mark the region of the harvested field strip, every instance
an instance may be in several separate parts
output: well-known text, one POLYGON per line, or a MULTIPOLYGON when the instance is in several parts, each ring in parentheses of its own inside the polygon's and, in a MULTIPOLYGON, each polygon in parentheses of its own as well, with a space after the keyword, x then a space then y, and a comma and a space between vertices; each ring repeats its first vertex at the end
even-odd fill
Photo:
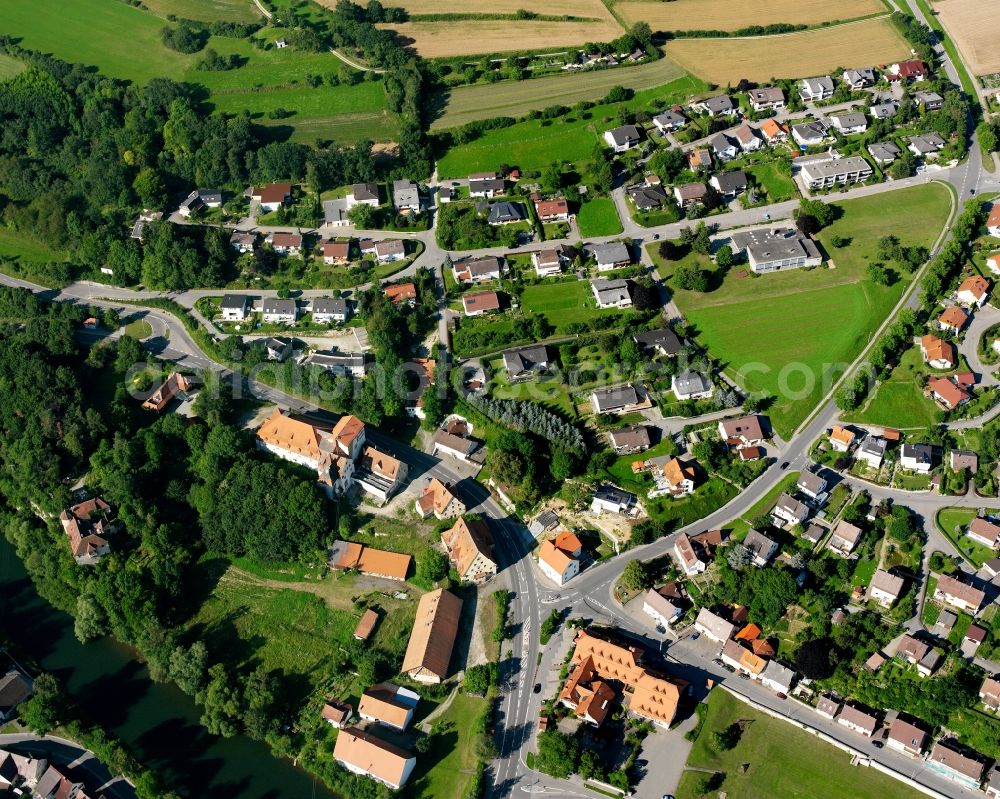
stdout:
POLYGON ((671 31, 682 30, 735 30, 753 25, 768 25, 782 23, 801 25, 813 25, 834 20, 848 20, 879 13, 885 13, 888 9, 880 0, 842 0, 835 4, 820 0, 775 0, 766 4, 741 0, 677 0, 667 3, 650 0, 629 0, 615 5, 615 10, 630 24, 641 21, 647 22, 653 30, 671 31))
POLYGON ((555 46, 575 46, 589 42, 613 40, 623 33, 618 24, 608 19, 600 22, 549 22, 480 20, 464 21, 459 25, 445 21, 400 23, 379 26, 395 31, 405 44, 425 58, 510 52, 549 48, 555 46))
POLYGON ((969 68, 976 75, 987 75, 1000 72, 1000 48, 995 44, 1000 36, 1000 18, 995 14, 987 13, 981 0, 945 0, 932 5, 939 21, 955 43, 969 68))
POLYGON ((8 79, 21 72, 26 68, 23 62, 17 59, 4 55, 0 54, 0 80, 8 79))
MULTIPOLYGON (((392 5, 406 9, 410 15, 429 14, 443 14, 482 11, 494 14, 513 14, 522 9, 539 15, 588 17, 610 19, 610 15, 602 0, 552 0, 552 2, 540 2, 540 0, 493 0, 485 7, 470 6, 456 0, 393 0, 392 5)), ((335 8, 337 0, 319 0, 320 4, 335 8)))
POLYGON ((837 67, 847 64, 881 64, 909 56, 909 48, 886 18, 861 21, 828 28, 774 36, 715 39, 678 39, 669 44, 668 55, 679 64, 703 79, 722 86, 736 84, 742 79, 765 82, 774 77, 796 78, 824 74, 837 67))
MULTIPOLYGON (((649 89, 671 82, 683 75, 685 71, 669 59, 664 58, 654 62, 637 66, 553 76, 522 81, 506 81, 493 84, 463 86, 451 89, 443 116, 431 123, 433 129, 455 127, 476 120, 500 116, 519 117, 532 110, 540 110, 553 105, 571 105, 584 100, 596 101, 603 97, 612 87, 620 85, 638 91, 649 89)), ((704 89, 698 81, 692 80, 691 94, 704 89)))

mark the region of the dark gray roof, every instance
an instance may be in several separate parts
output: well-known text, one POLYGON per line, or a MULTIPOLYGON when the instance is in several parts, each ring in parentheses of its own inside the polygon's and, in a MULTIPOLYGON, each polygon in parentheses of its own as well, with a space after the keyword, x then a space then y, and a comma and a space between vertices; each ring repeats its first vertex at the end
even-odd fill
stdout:
POLYGON ((719 173, 713 176, 711 181, 718 191, 722 194, 732 194, 746 189, 747 185, 747 175, 741 170, 719 173))
POLYGON ((932 461, 932 447, 925 444, 914 444, 904 443, 902 447, 901 456, 904 457, 914 459, 920 463, 930 464, 932 461))
POLYGON ((893 142, 877 142, 868 146, 868 150, 871 156, 877 161, 881 163, 885 163, 890 162, 898 158, 901 153, 900 148, 893 142))
POLYGON ((548 349, 545 345, 530 345, 523 347, 505 351, 502 356, 505 367, 510 374, 517 374, 540 365, 547 365, 550 361, 548 349))
POLYGON ((684 394, 698 393, 708 391, 711 387, 710 381, 703 375, 697 372, 689 370, 675 375, 672 380, 677 389, 677 393, 684 394))
POLYGON ((312 313, 331 314, 333 315, 346 314, 348 307, 347 301, 339 298, 317 298, 312 300, 312 313))
POLYGON ((624 261, 631 261, 631 256, 627 246, 621 242, 612 242, 607 244, 597 245, 592 248, 593 255, 599 264, 612 264, 624 261))
POLYGON ((849 112, 831 115, 831 119, 836 121, 840 128, 851 128, 861 126, 867 127, 867 119, 863 113, 855 112, 849 112))
POLYGON ((720 154, 731 148, 736 150, 736 146, 726 135, 719 133, 710 140, 709 145, 715 153, 720 154))
POLYGON ((638 128, 634 125, 629 124, 613 129, 609 132, 616 145, 625 145, 631 143, 637 143, 641 138, 641 134, 638 128))
POLYGON ((635 503, 637 499, 635 495, 611 485, 603 484, 596 489, 595 498, 624 505, 630 505, 635 503))
POLYGON ((667 199, 666 191, 660 186, 655 185, 651 186, 644 186, 633 186, 627 190, 628 195, 639 210, 647 210, 661 206, 667 199))
POLYGON ((687 119, 683 114, 668 110, 657 115, 653 118, 653 122, 665 127, 675 127, 686 123, 687 119))
POLYGON ((656 347, 664 350, 667 355, 674 355, 681 349, 682 344, 678 336, 671 330, 667 328, 659 328, 652 330, 639 332, 633 336, 634 340, 642 347, 656 347))
POLYGON ((236 309, 241 310, 245 309, 250 302, 250 297, 246 295, 234 294, 225 294, 222 299, 220 306, 223 309, 236 309))
POLYGON ((639 396, 634 386, 628 384, 623 386, 594 390, 593 395, 598 413, 607 410, 614 410, 639 403, 639 396))
POLYGON ((268 298, 263 300, 262 305, 262 311, 266 314, 294 314, 296 310, 296 301, 293 299, 268 298))
POLYGON ((827 126, 822 120, 817 120, 799 124, 792 127, 793 136, 797 133, 799 137, 806 139, 822 138, 827 135, 827 126))
POLYGON ((504 201, 491 204, 488 219, 488 223, 493 223, 516 222, 524 219, 525 215, 523 207, 520 203, 504 201))
POLYGON ((352 185, 352 195, 354 199, 358 201, 367 200, 379 200, 379 193, 377 184, 373 183, 358 183, 352 185))
POLYGON ((704 100, 701 104, 713 114, 724 114, 735 110, 736 106, 728 95, 720 95, 704 100))

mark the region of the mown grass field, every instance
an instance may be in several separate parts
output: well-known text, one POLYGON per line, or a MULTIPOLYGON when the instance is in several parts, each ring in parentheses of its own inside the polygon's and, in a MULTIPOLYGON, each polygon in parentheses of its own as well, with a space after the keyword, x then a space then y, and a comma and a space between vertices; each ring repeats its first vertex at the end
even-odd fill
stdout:
POLYGON ((768 200, 772 203, 781 202, 798 196, 798 189, 793 179, 780 171, 774 162, 765 162, 752 165, 747 171, 755 178, 757 183, 767 194, 768 200))
POLYGON ((0 54, 0 80, 4 80, 14 76, 22 71, 26 68, 23 62, 19 60, 6 55, 0 54))
MULTIPOLYGON (((969 538, 966 534, 967 527, 978 514, 978 508, 966 508, 950 507, 939 510, 936 519, 937 526, 950 541, 978 568, 984 563, 996 556, 996 552, 991 548, 983 545, 969 538)), ((997 509, 986 508, 986 513, 993 517, 998 513, 997 509)))
MULTIPOLYGON (((726 773, 722 789, 730 799, 761 799, 775 797, 786 799, 814 799, 821 796, 836 799, 913 799, 917 792, 902 783, 876 771, 852 766, 850 755, 789 724, 759 712, 717 687, 710 693, 705 723, 689 754, 687 767, 726 773), (719 753, 712 747, 712 733, 724 730, 738 721, 747 722, 737 745, 727 752, 719 753), (739 773, 742 764, 750 764, 745 773, 739 773)), ((689 770, 684 773, 677 791, 677 799, 697 799, 699 784, 706 772, 689 770)))
POLYGON ((721 86, 735 85, 742 79, 764 83, 775 77, 798 78, 824 74, 844 64, 878 64, 909 56, 909 47, 886 19, 869 19, 839 26, 776 36, 716 39, 678 39, 669 43, 668 55, 685 69, 703 79, 721 86))
MULTIPOLYGON (((684 75, 684 70, 668 58, 661 58, 657 61, 635 67, 590 71, 575 74, 557 75, 522 81, 504 81, 492 84, 482 84, 455 87, 448 92, 447 103, 443 115, 432 123, 432 129, 455 127, 471 121, 499 116, 521 117, 530 110, 540 110, 553 105, 571 105, 584 100, 594 101, 606 95, 611 88, 619 85, 639 91, 655 88, 676 80, 684 75)), ((704 85, 692 79, 690 94, 704 90, 704 85)))
POLYGON ((699 341, 749 390, 766 392, 776 399, 767 412, 779 434, 787 438, 815 407, 845 366, 852 362, 899 299, 910 277, 904 275, 891 287, 877 286, 867 279, 866 270, 880 236, 896 234, 905 245, 931 246, 944 225, 950 209, 950 193, 942 185, 932 184, 840 203, 844 215, 819 236, 836 262, 836 269, 793 270, 755 277, 738 277, 742 270, 732 270, 715 290, 700 294, 678 288, 669 277, 685 261, 712 270, 711 262, 693 255, 681 262, 662 263, 654 247, 648 248, 681 311, 697 330, 699 341), (853 239, 848 247, 832 250, 827 242, 838 233, 853 239))
POLYGON ((650 0, 630 0, 615 4, 615 10, 630 24, 641 21, 647 22, 653 30, 667 31, 705 29, 731 31, 753 25, 766 25, 780 23, 812 25, 833 20, 846 20, 886 11, 885 5, 877 0, 843 0, 835 4, 820 0, 776 0, 763 4, 749 0, 677 0, 667 3, 650 0))
POLYGON ((544 283, 526 286, 521 296, 521 307, 526 311, 537 314, 543 314, 549 322, 559 331, 572 322, 584 322, 608 313, 608 309, 599 309, 594 304, 589 280, 544 283))
POLYGON ((17 232, 9 228, 0 227, 0 256, 14 257, 27 262, 38 263, 60 262, 66 260, 66 254, 53 249, 44 243, 27 234, 17 232))
POLYGON ((143 0, 144 5, 157 15, 165 17, 171 14, 181 18, 211 22, 218 21, 253 22, 263 17, 251 0, 143 0))
MULTIPOLYGON (((5 4, 4 32, 20 38, 23 46, 51 53, 64 60, 96 66, 103 74, 144 84, 156 76, 201 85, 208 91, 208 104, 217 110, 235 114, 246 109, 260 124, 290 127, 293 140, 332 139, 349 144, 360 139, 391 141, 398 130, 394 116, 388 113, 382 84, 363 82, 355 86, 309 87, 304 80, 307 73, 322 75, 339 69, 340 62, 328 53, 304 53, 291 48, 262 50, 245 40, 212 36, 207 46, 222 54, 238 54, 247 62, 236 70, 217 72, 198 71, 195 66, 204 53, 185 55, 163 46, 160 31, 166 22, 156 14, 113 0, 75 0, 70 4, 54 0, 11 0, 5 4), (279 107, 294 113, 285 119, 272 121, 266 115, 279 107), (50 24, 56 18, 61 24, 50 24)), ((267 42, 279 36, 267 29, 257 35, 267 42)))
MULTIPOLYGON (((619 105, 606 103, 579 113, 572 113, 557 120, 526 120, 509 127, 488 131, 474 141, 452 147, 438 162, 439 175, 443 178, 465 177, 476 171, 495 170, 501 162, 516 165, 522 169, 543 169, 554 162, 568 161, 577 164, 590 161, 596 144, 602 141, 603 132, 617 125, 614 116, 619 105)), ((635 109, 644 108, 657 97, 667 103, 681 102, 704 85, 685 75, 661 87, 638 92, 625 106, 635 109)))
POLYGON ((587 42, 603 42, 618 38, 622 32, 621 26, 612 18, 591 21, 561 21, 535 20, 527 21, 466 19, 459 21, 451 20, 417 21, 380 25, 380 27, 394 31, 403 43, 425 58, 438 58, 465 55, 479 55, 582 45, 587 42))
POLYGON ((886 380, 877 386, 865 405, 858 411, 844 415, 844 419, 863 423, 883 425, 899 428, 923 428, 941 421, 943 415, 932 400, 923 396, 917 381, 921 373, 925 373, 930 370, 923 364, 919 349, 914 347, 908 350, 886 380))
POLYGON ((412 780, 406 788, 407 795, 416 799, 464 799, 468 794, 477 761, 475 749, 475 720, 488 710, 487 700, 459 692, 438 720, 445 732, 433 738, 434 744, 428 757, 418 759, 412 780), (427 763, 434 765, 427 771, 427 763))
POLYGON ((609 198, 595 198, 582 204, 577 214, 577 223, 582 237, 615 235, 621 232, 623 228, 613 200, 609 198))

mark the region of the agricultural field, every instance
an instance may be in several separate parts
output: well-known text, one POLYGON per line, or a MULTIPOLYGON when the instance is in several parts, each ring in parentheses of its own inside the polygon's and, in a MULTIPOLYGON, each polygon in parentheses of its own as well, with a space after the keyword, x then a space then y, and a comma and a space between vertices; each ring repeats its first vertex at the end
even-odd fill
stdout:
POLYGON ((669 43, 668 56, 698 77, 721 86, 735 85, 742 79, 766 83, 773 77, 798 78, 824 74, 843 64, 875 64, 889 62, 909 55, 909 48, 887 19, 871 19, 838 26, 775 36, 720 39, 678 39, 669 43))
MULTIPOLYGON (((580 18, 607 20, 613 19, 602 0, 554 0, 550 3, 539 0, 495 0, 486 6, 472 7, 458 0, 393 0, 392 6, 404 8, 411 16, 447 14, 509 15, 523 9, 536 14, 549 17, 566 16, 580 18)), ((337 0, 318 0, 320 4, 335 9, 337 0)))
POLYGON ((0 80, 4 80, 15 76, 26 68, 24 64, 19 60, 6 55, 0 54, 0 80))
MULTIPOLYGON (((5 7, 5 32, 21 39, 24 47, 42 50, 63 59, 97 66, 103 74, 144 84, 156 76, 202 85, 208 93, 207 101, 216 111, 234 113, 246 110, 260 123, 292 128, 292 140, 334 139, 345 144, 362 139, 391 141, 397 130, 395 118, 388 112, 381 83, 363 82, 355 86, 308 86, 304 80, 306 73, 322 75, 339 69, 341 63, 328 53, 304 53, 290 48, 261 50, 246 40, 213 36, 207 45, 222 55, 237 54, 247 60, 243 67, 230 71, 214 72, 199 71, 194 67, 203 54, 183 55, 163 46, 160 33, 165 20, 149 12, 112 0, 75 0, 70 5, 54 0, 11 0, 5 7), (290 117, 273 122, 266 115, 279 107, 292 112, 290 117), (64 22, 57 27, 47 21, 57 17, 64 22)), ((266 41, 274 36, 265 31, 257 35, 266 41)))
POLYGON ((209 22, 224 21, 249 23, 259 20, 263 16, 250 0, 143 0, 143 4, 157 16, 165 17, 172 14, 180 18, 209 22))
MULTIPOLYGON (((587 71, 574 74, 556 75, 522 81, 502 81, 497 83, 460 86, 449 90, 444 114, 432 123, 432 129, 456 127, 472 121, 500 116, 520 117, 532 110, 541 110, 553 105, 569 106, 584 100, 592 101, 605 96, 610 89, 618 85, 638 91, 647 90, 675 81, 683 75, 685 71, 668 58, 661 58, 654 62, 626 68, 587 71)), ((690 91, 692 95, 705 89, 704 85, 692 78, 690 91)))
POLYGON ((1000 50, 995 46, 1000 33, 1000 19, 996 14, 987 13, 981 0, 941 0, 933 4, 933 9, 942 25, 956 44, 964 60, 973 74, 982 76, 1000 72, 1000 50))
MULTIPOLYGON (((476 171, 495 170, 500 163, 515 164, 523 170, 541 170, 555 162, 568 161, 578 164, 591 161, 595 144, 599 143, 605 130, 617 124, 613 119, 619 104, 600 105, 579 113, 572 113, 557 120, 525 120, 509 127, 488 131, 474 141, 452 147, 438 162, 440 178, 465 177, 476 171)), ((636 110, 647 107, 656 99, 667 104, 683 101, 704 86, 700 82, 685 76, 660 87, 639 92, 624 106, 636 110)))
POLYGON ((712 263, 693 253, 681 261, 663 263, 654 247, 648 249, 682 313, 696 329, 698 339, 743 386, 752 391, 765 391, 776 399, 768 413, 778 433, 786 439, 811 412, 845 365, 851 363, 897 302, 908 282, 906 275, 888 288, 868 281, 865 267, 873 257, 878 238, 896 234, 904 245, 932 245, 948 218, 950 193, 943 185, 932 184, 840 203, 843 215, 818 236, 836 263, 836 269, 793 270, 761 276, 745 276, 744 270, 732 270, 715 289, 704 293, 681 290, 669 278, 685 262, 712 271, 712 263), (850 246, 834 250, 829 243, 835 234, 851 238, 850 246), (751 321, 754 335, 746 335, 751 321))
POLYGON ((916 792, 902 783, 876 771, 852 766, 850 755, 790 724, 761 713, 719 688, 714 688, 709 696, 704 725, 693 745, 677 793, 677 799, 695 799, 700 796, 699 786, 706 773, 724 773, 725 779, 720 789, 731 799, 756 799, 760 797, 781 797, 785 799, 811 799, 815 797, 851 797, 855 799, 911 799, 916 792), (727 729, 738 721, 743 731, 736 746, 721 754, 712 746, 713 734, 727 729))
POLYGON ((464 55, 480 55, 582 45, 587 42, 609 41, 618 38, 622 32, 621 27, 611 19, 588 22, 573 21, 557 22, 543 20, 525 21, 471 19, 458 21, 450 20, 420 21, 380 25, 395 32, 407 47, 411 47, 423 58, 450 57, 464 55))
POLYGON ((888 11, 880 0, 844 0, 834 4, 821 0, 777 0, 764 4, 742 0, 678 0, 667 3, 650 0, 629 0, 615 4, 615 9, 629 25, 644 20, 655 31, 697 30, 735 30, 753 25, 763 26, 782 23, 798 25, 813 25, 834 20, 847 20, 888 11))

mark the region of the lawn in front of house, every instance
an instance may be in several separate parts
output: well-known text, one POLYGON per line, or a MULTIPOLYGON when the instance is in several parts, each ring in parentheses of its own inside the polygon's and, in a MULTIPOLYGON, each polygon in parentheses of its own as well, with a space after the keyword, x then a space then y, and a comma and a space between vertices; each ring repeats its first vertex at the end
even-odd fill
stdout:
POLYGON ((622 226, 614 202, 609 198, 594 198, 582 204, 577 214, 577 223, 579 227, 581 236, 588 237, 615 235, 622 232, 622 226))
MULTIPOLYGON (((964 556, 978 568, 984 563, 996 556, 996 552, 992 549, 970 539, 966 534, 967 527, 978 514, 978 509, 972 508, 949 507, 939 510, 935 520, 939 529, 964 556)), ((993 516, 1000 514, 1000 510, 985 508, 986 515, 993 516)))
POLYGON ((613 315, 618 309, 601 309, 596 307, 589 280, 564 280, 557 282, 543 282, 525 287, 520 297, 521 308, 526 312, 543 315, 557 334, 563 332, 566 326, 574 322, 585 322, 603 315, 613 315))
POLYGON ((899 429, 924 428, 940 422, 944 414, 931 399, 924 397, 917 382, 921 375, 931 371, 923 362, 918 348, 912 346, 903 356, 887 378, 874 389, 861 409, 844 415, 845 421, 894 427, 899 429))
POLYGON ((640 500, 645 503, 648 514, 656 521, 667 524, 674 530, 683 527, 706 517, 728 503, 740 493, 735 486, 717 477, 713 476, 697 487, 692 494, 678 498, 662 497, 650 500, 640 496, 640 500))
POLYGON ((778 164, 774 161, 755 163, 747 169, 748 173, 753 176, 759 186, 766 192, 768 203, 776 203, 791 199, 798 196, 798 191, 795 183, 791 176, 784 173, 778 168, 778 164))
POLYGON ((789 724, 759 712, 718 687, 709 694, 705 722, 689 754, 686 766, 703 771, 685 770, 677 790, 677 799, 699 799, 699 783, 706 775, 705 771, 725 773, 725 779, 719 791, 725 791, 730 799, 760 799, 776 797, 783 799, 815 799, 822 796, 832 799, 913 799, 915 792, 904 784, 871 769, 860 769, 851 765, 850 755, 789 724), (737 745, 727 752, 717 753, 712 745, 712 735, 737 722, 744 722, 744 730, 737 745), (750 767, 741 774, 744 763, 750 767))
POLYGON ((478 760, 476 748, 477 740, 478 719, 490 709, 486 699, 459 692, 449 706, 434 723, 441 724, 443 731, 433 738, 432 749, 425 758, 420 757, 411 782, 407 785, 406 793, 414 799, 464 799, 468 794, 478 760), (421 760, 433 764, 429 770, 421 766, 421 760))

